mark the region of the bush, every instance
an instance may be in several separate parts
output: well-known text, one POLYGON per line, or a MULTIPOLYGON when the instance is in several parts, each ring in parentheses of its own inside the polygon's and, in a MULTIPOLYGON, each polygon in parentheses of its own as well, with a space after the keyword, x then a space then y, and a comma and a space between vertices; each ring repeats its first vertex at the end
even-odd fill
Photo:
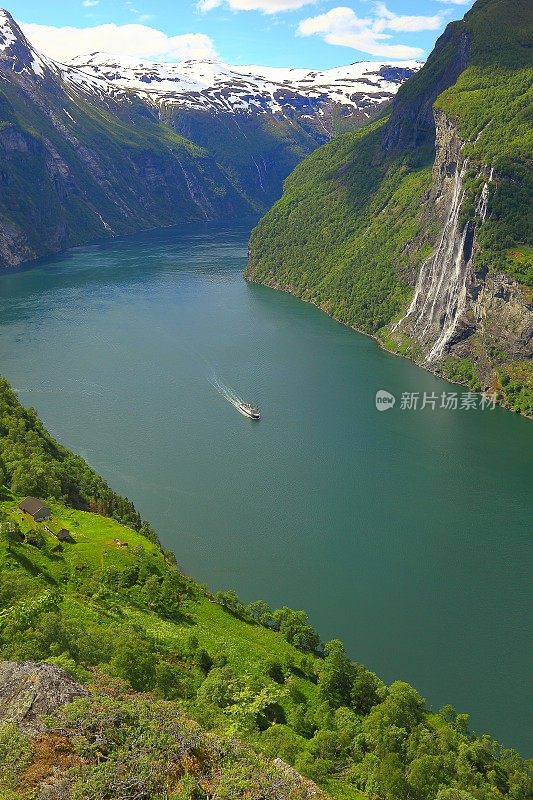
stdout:
POLYGON ((155 653, 148 643, 140 639, 129 639, 119 641, 110 664, 112 673, 126 681, 136 690, 143 691, 152 689, 156 683, 156 667, 157 659, 155 653))

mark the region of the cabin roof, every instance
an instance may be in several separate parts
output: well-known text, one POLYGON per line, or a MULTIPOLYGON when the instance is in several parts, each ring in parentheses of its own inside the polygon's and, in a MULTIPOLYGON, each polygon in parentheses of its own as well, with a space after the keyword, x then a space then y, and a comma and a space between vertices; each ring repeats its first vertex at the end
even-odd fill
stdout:
POLYGON ((19 509, 33 516, 37 515, 41 511, 47 512, 46 514, 50 515, 51 511, 43 502, 36 498, 30 496, 24 499, 19 505, 19 509))

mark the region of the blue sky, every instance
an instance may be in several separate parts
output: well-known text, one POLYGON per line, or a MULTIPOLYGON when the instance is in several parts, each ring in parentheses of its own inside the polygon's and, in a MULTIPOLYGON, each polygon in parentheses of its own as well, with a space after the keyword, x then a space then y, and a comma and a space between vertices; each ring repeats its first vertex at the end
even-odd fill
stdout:
POLYGON ((307 0, 55 0, 47 3, 40 0, 15 0, 6 8, 23 26, 27 35, 39 49, 53 57, 65 60, 71 55, 102 50, 141 59, 176 61, 188 57, 217 57, 229 63, 300 67, 323 69, 360 60, 394 61, 425 58, 448 21, 461 18, 472 5, 474 0, 307 0))

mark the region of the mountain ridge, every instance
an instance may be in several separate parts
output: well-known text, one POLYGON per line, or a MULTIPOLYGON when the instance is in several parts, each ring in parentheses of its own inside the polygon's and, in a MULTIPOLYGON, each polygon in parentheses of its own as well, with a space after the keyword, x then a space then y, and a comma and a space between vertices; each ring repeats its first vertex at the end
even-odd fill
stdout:
MULTIPOLYGON (((195 102, 178 103, 174 94, 143 91, 151 83, 140 80, 141 93, 131 75, 122 85, 101 74, 102 65, 63 65, 43 55, 32 46, 10 14, 3 9, 0 18, 0 220, 0 269, 12 269, 27 261, 91 241, 141 230, 191 222, 238 218, 255 215, 267 209, 280 194, 283 179, 302 158, 341 129, 359 125, 387 102, 411 69, 385 77, 379 75, 363 96, 344 106, 334 102, 319 89, 298 94, 291 91, 284 111, 274 96, 279 87, 260 79, 244 84, 241 76, 226 78, 208 90, 187 79, 186 88, 194 91, 195 102), (233 107, 225 98, 234 96, 238 99, 233 107)), ((191 61, 183 67, 150 65, 149 70, 170 70, 174 79, 185 80, 178 69, 198 70, 191 61)))
POLYGON ((251 65, 235 66, 212 60, 188 60, 177 64, 137 61, 97 52, 72 59, 66 66, 67 74, 70 67, 95 77, 105 79, 111 86, 134 93, 157 106, 172 106, 190 110, 209 110, 220 113, 266 113, 283 114, 305 110, 326 116, 333 104, 340 105, 339 113, 345 118, 355 115, 368 119, 371 114, 369 110, 394 96, 397 87, 420 68, 420 63, 415 61, 399 62, 395 64, 384 62, 358 62, 324 71, 287 68, 273 68, 251 65))

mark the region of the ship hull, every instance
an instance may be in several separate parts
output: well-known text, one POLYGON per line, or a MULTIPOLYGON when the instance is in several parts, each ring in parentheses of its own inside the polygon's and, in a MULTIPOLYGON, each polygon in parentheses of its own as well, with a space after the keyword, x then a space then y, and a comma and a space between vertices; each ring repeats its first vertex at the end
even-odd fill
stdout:
POLYGON ((249 410, 241 406, 237 407, 241 414, 252 420, 258 421, 260 420, 260 416, 259 412, 249 410))

